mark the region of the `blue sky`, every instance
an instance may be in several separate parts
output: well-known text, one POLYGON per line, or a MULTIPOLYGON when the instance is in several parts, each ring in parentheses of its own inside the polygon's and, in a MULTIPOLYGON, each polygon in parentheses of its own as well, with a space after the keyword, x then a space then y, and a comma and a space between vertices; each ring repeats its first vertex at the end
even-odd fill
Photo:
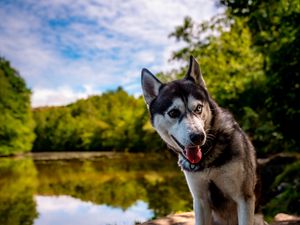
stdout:
POLYGON ((182 47, 182 43, 178 43, 173 39, 168 38, 168 34, 172 32, 175 26, 182 24, 183 18, 188 15, 197 21, 206 20, 223 10, 215 6, 215 0, 129 0, 125 1, 117 0, 45 0, 41 1, 31 0, 13 0, 9 1, 1 0, 0 5, 0 55, 10 61, 13 67, 17 69, 25 80, 28 86, 32 91, 32 106, 63 105, 84 97, 95 94, 100 94, 108 90, 121 86, 131 94, 137 95, 141 94, 140 79, 140 72, 143 67, 147 67, 154 73, 166 71, 179 66, 176 62, 169 62, 172 51, 182 47))

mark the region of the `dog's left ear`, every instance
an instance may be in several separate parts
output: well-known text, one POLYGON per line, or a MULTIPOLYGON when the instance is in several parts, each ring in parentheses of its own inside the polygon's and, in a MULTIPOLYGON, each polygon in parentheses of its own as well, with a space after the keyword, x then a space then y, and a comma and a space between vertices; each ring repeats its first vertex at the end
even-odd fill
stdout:
POLYGON ((190 56, 190 62, 188 71, 185 77, 185 79, 189 79, 194 81, 197 84, 206 88, 206 85, 201 72, 200 67, 198 63, 193 56, 190 56))
POLYGON ((141 76, 141 80, 144 98, 148 106, 158 95, 159 91, 159 90, 162 84, 150 71, 144 68, 142 71, 141 76))

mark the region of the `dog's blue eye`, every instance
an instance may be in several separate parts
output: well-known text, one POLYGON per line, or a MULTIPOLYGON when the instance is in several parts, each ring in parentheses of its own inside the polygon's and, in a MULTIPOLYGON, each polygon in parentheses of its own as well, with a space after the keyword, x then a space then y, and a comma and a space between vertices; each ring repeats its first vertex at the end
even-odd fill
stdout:
POLYGON ((179 117, 181 113, 180 112, 178 109, 173 109, 169 111, 168 114, 171 118, 175 118, 179 117))
POLYGON ((202 111, 203 105, 199 104, 198 104, 195 109, 194 112, 198 114, 202 113, 202 111))

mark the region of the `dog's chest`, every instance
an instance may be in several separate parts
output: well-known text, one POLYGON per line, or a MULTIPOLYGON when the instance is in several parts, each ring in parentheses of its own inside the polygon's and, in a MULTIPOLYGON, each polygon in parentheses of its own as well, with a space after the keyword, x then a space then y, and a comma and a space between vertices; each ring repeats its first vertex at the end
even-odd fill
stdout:
POLYGON ((198 197, 202 198, 209 193, 209 187, 212 182, 226 194, 226 195, 233 196, 237 195, 239 192, 242 180, 243 180, 242 176, 243 172, 243 168, 240 164, 240 162, 232 162, 231 164, 225 165, 220 168, 211 168, 205 169, 201 171, 195 172, 184 171, 185 177, 193 197, 198 197))
POLYGON ((208 190, 208 184, 209 182, 212 178, 208 169, 205 169, 205 170, 197 172, 194 172, 184 171, 184 174, 188 185, 192 195, 193 195, 193 198, 196 198, 201 197, 199 198, 207 197, 205 196, 208 190))

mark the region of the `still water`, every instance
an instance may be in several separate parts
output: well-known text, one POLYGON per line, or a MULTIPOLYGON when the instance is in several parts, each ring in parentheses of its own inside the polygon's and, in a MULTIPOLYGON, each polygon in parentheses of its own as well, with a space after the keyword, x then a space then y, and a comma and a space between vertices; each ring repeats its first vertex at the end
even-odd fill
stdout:
POLYGON ((111 154, 94 157, 64 157, 60 158, 50 157, 0 158, 0 225, 19 225, 23 224, 30 225, 100 225, 114 224, 131 225, 143 222, 153 218, 166 215, 173 212, 191 210, 192 206, 192 201, 182 174, 176 163, 176 159, 144 154, 111 154))

